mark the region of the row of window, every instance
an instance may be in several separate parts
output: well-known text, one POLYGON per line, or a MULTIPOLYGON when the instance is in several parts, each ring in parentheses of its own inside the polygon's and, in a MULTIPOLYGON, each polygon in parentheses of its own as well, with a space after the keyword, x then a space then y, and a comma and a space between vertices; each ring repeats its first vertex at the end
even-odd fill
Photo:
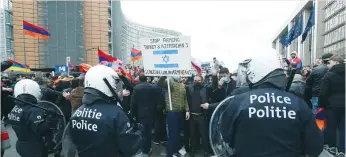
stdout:
POLYGON ((326 7, 325 14, 325 18, 328 18, 332 15, 337 11, 341 9, 341 8, 345 6, 345 4, 344 0, 336 0, 334 3, 327 8, 326 7))
POLYGON ((331 53, 339 50, 343 48, 345 48, 345 40, 340 42, 339 42, 328 47, 324 48, 324 53, 331 53))
POLYGON ((337 41, 345 38, 345 25, 331 32, 326 35, 325 34, 324 41, 324 45, 327 45, 337 41))
POLYGON ((341 12, 327 21, 325 23, 325 30, 326 32, 334 28, 338 25, 346 21, 346 10, 345 10, 341 12))
POLYGON ((6 10, 12 11, 12 0, 4 0, 3 3, 3 8, 6 10))
POLYGON ((6 33, 4 34, 6 34, 6 38, 12 38, 13 40, 13 28, 11 26, 5 25, 5 29, 6 33))

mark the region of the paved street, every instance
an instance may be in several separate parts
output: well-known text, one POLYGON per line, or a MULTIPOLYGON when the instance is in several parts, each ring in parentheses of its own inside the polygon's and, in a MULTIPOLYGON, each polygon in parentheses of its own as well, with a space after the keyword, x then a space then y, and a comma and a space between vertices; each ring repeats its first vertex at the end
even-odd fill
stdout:
MULTIPOLYGON (((7 129, 10 137, 11 143, 11 148, 7 149, 5 152, 5 153, 4 157, 20 157, 17 153, 15 148, 15 144, 17 140, 17 138, 12 128, 8 126, 7 125, 7 129)), ((165 151, 165 147, 161 145, 158 145, 152 144, 153 150, 152 154, 149 156, 156 157, 164 157, 166 155, 165 151)), ((318 157, 334 157, 330 155, 329 154, 325 152, 324 152, 318 157)), ((186 157, 188 157, 188 154, 185 154, 185 150, 183 149, 180 151, 183 155, 184 153, 186 157)), ((196 157, 202 157, 202 155, 200 154, 196 157)), ((49 157, 54 157, 53 155, 49 155, 49 157)), ((138 157, 140 157, 139 155, 138 157)))
MULTIPOLYGON (((7 126, 6 128, 9 134, 11 142, 11 148, 7 149, 5 152, 4 157, 20 157, 17 153, 16 151, 15 144, 17 140, 16 134, 15 133, 12 128, 13 127, 7 126)), ((153 151, 151 155, 151 156, 156 157, 164 156, 166 155, 165 151, 165 147, 161 145, 157 145, 153 144, 152 143, 153 151)), ((49 155, 49 157, 54 157, 53 155, 49 155)))

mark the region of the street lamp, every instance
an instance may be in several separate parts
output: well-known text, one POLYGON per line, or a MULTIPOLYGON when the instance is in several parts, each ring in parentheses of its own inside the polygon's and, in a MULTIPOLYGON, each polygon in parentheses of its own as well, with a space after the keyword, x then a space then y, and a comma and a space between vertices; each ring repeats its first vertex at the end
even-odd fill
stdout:
MULTIPOLYGON (((85 50, 86 61, 88 64, 88 59, 87 52, 89 51, 99 49, 95 47, 92 48, 86 49, 85 50)), ((84 61, 84 58, 80 58, 80 60, 84 61)))

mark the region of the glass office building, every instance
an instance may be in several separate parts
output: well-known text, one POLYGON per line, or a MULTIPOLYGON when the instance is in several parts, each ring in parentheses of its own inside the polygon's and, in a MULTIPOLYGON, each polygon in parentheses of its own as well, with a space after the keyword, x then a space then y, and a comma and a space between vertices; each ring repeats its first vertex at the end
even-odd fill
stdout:
POLYGON ((346 19, 345 0, 327 0, 326 2, 326 6, 324 7, 325 13, 324 26, 325 24, 324 37, 324 44, 323 49, 324 53, 345 54, 345 23, 346 19))
POLYGON ((0 1, 1 2, 0 7, 0 55, 0 61, 3 61, 8 59, 9 58, 14 58, 13 39, 13 24, 12 17, 13 19, 12 12, 12 0, 2 0, 4 1, 0 1))

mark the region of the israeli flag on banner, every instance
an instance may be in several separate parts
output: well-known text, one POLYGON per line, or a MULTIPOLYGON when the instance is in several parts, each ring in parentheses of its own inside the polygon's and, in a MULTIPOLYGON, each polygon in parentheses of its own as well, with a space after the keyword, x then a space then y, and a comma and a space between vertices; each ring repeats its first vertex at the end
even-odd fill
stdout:
POLYGON ((170 57, 174 55, 178 55, 178 50, 154 50, 153 53, 153 55, 161 55, 162 57, 162 63, 160 64, 154 64, 154 67, 157 68, 179 68, 179 64, 177 63, 171 63, 170 57))

